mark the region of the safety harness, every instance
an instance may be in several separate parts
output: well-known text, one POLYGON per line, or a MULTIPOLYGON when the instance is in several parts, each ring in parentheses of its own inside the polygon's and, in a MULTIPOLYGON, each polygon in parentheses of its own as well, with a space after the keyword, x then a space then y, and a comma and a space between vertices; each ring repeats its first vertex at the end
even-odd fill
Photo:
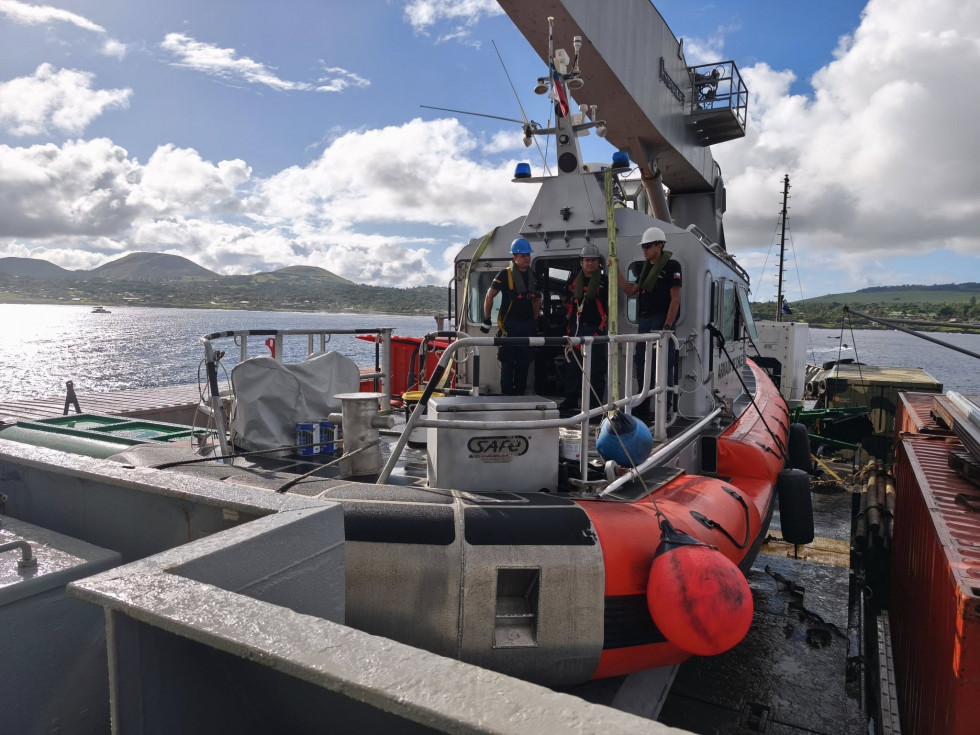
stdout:
POLYGON ((572 322, 573 310, 575 311, 576 329, 574 330, 577 334, 578 324, 587 301, 594 300, 600 316, 600 323, 596 335, 601 334, 605 329, 607 322, 606 310, 601 301, 596 298, 601 282, 601 273, 598 269, 591 277, 588 287, 586 289, 584 272, 580 270, 570 287, 572 294, 572 299, 568 305, 568 316, 569 322, 568 333, 572 334, 572 322))
POLYGON ((508 289, 511 295, 507 306, 506 311, 499 311, 497 321, 501 336, 508 336, 504 325, 515 302, 527 299, 532 299, 536 296, 534 275, 532 271, 527 270, 528 278, 526 283, 524 277, 518 278, 514 278, 514 263, 512 263, 506 268, 508 283, 508 289))

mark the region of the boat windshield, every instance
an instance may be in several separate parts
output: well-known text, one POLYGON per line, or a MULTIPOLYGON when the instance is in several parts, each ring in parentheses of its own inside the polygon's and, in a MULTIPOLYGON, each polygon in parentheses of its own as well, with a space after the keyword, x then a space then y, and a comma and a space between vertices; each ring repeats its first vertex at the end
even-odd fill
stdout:
POLYGON ((745 327, 753 343, 758 340, 758 335, 751 310, 747 290, 741 288, 737 288, 739 303, 745 327))

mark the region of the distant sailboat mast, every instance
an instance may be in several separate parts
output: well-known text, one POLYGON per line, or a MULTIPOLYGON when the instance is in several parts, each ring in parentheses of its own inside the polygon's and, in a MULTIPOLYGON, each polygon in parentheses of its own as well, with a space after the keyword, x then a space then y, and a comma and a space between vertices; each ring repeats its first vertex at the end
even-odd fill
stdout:
POLYGON ((781 215, 781 232, 780 247, 778 267, 778 283, 776 317, 776 321, 782 321, 784 307, 783 284, 784 259, 785 249, 786 224, 788 209, 787 205, 789 185, 789 178, 787 173, 784 178, 783 201, 781 215))

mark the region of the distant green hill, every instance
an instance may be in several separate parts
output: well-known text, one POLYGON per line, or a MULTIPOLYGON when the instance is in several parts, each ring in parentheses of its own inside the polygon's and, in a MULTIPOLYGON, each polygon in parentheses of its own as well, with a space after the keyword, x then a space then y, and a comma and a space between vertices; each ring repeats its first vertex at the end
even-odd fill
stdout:
POLYGON ((857 306, 861 305, 898 303, 908 305, 934 303, 959 304, 970 303, 971 297, 980 300, 980 283, 971 282, 960 284, 941 284, 929 286, 921 285, 910 285, 875 287, 864 288, 854 292, 832 294, 804 300, 807 304, 814 305, 820 304, 825 305, 836 303, 857 306))
POLYGON ((269 310, 342 311, 419 314, 432 314, 445 310, 446 286, 429 286, 413 288, 378 287, 354 283, 322 268, 307 266, 292 266, 265 273, 233 276, 218 275, 179 256, 145 253, 135 253, 106 264, 92 271, 68 271, 38 259, 0 259, 0 303, 96 303, 108 306, 126 303, 135 305, 269 310))
POLYGON ((311 266, 291 266, 266 273, 258 273, 250 276, 258 282, 281 280, 293 281, 318 280, 329 283, 349 284, 353 285, 353 282, 343 278, 325 269, 311 266))
POLYGON ((219 275, 183 257, 171 254, 139 252, 130 254, 102 265, 90 271, 79 271, 78 274, 87 279, 126 280, 138 281, 149 280, 162 281, 180 279, 215 279, 219 275))
POLYGON ((92 270, 67 270, 42 259, 32 258, 0 258, 0 274, 43 280, 48 279, 68 280, 143 281, 165 282, 183 280, 224 280, 231 284, 260 284, 289 283, 295 285, 306 283, 317 285, 336 283, 352 285, 352 282, 322 268, 309 266, 291 266, 273 271, 240 276, 222 276, 181 256, 160 253, 136 252, 108 262, 92 270))
MULTIPOLYGON (((852 322, 852 318, 845 315, 843 307, 847 306, 875 317, 884 318, 948 322, 953 330, 956 324, 980 322, 980 283, 969 282, 961 284, 911 285, 866 288, 853 292, 832 294, 803 300, 787 300, 793 312, 790 318, 807 322, 814 326, 838 326, 844 321, 852 322)), ((777 305, 772 301, 752 304, 752 311, 757 319, 775 319, 777 305)), ((869 324, 855 315, 854 319, 862 325, 869 324)))
POLYGON ((65 279, 78 278, 77 273, 60 267, 45 260, 33 258, 7 257, 0 259, 0 272, 15 276, 22 276, 31 278, 54 279, 65 279))

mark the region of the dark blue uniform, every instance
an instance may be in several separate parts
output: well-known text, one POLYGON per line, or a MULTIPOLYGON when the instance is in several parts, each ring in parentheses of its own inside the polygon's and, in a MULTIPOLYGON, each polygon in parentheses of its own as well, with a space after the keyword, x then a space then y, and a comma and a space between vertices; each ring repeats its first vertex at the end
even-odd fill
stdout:
MULTIPOLYGON (((509 267, 500 271, 493 280, 492 288, 500 292, 502 299, 498 317, 500 336, 513 337, 536 336, 537 328, 534 314, 533 301, 541 296, 535 290, 534 276, 530 269, 522 272, 515 267, 509 267)), ((517 346, 503 346, 498 349, 497 357, 501 370, 501 392, 505 395, 523 395, 527 387, 528 370, 533 359, 531 347, 517 346)))
MULTIPOLYGON (((594 290, 590 288, 591 281, 581 271, 567 279, 563 293, 568 312, 568 325, 567 334, 574 337, 607 335, 608 289, 608 277, 597 272, 599 276, 597 286, 594 290)), ((581 384, 580 350, 576 349, 574 354, 568 354, 564 371, 565 401, 562 408, 572 408, 579 405, 581 384)), ((597 395, 600 401, 604 400, 605 393, 607 352, 605 343, 591 346, 592 361, 590 379, 593 398, 597 395)))
MULTIPOLYGON (((682 285, 682 277, 681 266, 676 260, 670 259, 658 275, 652 287, 644 288, 642 283, 638 296, 638 333, 648 333, 661 330, 664 326, 670 303, 670 292, 673 287, 682 285)), ((638 386, 642 388, 642 379, 645 362, 645 344, 638 344, 634 357, 634 368, 638 386)), ((676 382, 673 375, 675 368, 675 352, 672 345, 669 350, 668 383, 672 385, 676 382)), ((631 270, 637 277, 638 282, 642 282, 645 269, 648 263, 633 263, 631 270)))

